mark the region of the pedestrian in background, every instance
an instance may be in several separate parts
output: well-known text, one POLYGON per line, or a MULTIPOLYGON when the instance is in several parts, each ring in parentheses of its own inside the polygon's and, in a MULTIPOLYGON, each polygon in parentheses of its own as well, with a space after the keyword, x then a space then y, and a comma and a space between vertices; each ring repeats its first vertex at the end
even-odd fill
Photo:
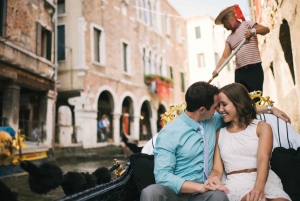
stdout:
POLYGON ((98 122, 98 137, 97 141, 99 142, 100 141, 102 142, 107 141, 107 135, 110 131, 110 122, 105 114, 103 114, 101 119, 98 122))

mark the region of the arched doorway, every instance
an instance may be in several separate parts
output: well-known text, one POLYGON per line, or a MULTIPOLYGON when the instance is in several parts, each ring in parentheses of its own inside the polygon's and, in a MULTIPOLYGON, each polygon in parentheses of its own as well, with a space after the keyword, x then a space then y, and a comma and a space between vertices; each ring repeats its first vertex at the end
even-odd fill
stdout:
POLYGON ((125 133, 126 135, 130 135, 131 133, 131 129, 133 125, 132 126, 133 120, 133 113, 134 115, 132 100, 131 98, 127 96, 123 101, 122 106, 122 114, 120 120, 120 134, 125 133))
POLYGON ((166 111, 166 107, 165 109, 164 105, 160 104, 157 112, 158 117, 157 118, 157 132, 159 132, 163 127, 163 121, 161 120, 163 116, 166 111))
POLYGON ((41 122, 39 117, 40 111, 39 112, 40 104, 40 94, 33 90, 25 88, 21 88, 20 91, 20 97, 19 118, 19 129, 21 129, 22 134, 24 134, 27 141, 36 141, 41 139, 42 143, 46 136, 43 135, 42 130, 43 126, 45 122, 41 122))
POLYGON ((144 101, 142 105, 141 111, 140 122, 140 140, 148 140, 152 138, 151 125, 150 119, 152 115, 151 110, 150 104, 149 101, 144 101))
POLYGON ((110 92, 105 90, 100 95, 98 101, 97 124, 97 142, 113 142, 113 132, 112 128, 113 128, 112 122, 113 124, 113 118, 112 113, 114 108, 112 96, 110 92))

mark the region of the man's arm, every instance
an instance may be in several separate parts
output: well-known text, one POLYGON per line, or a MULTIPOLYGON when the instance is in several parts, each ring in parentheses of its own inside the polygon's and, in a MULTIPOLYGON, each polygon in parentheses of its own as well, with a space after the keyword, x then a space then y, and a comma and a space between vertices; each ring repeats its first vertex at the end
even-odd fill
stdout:
POLYGON ((256 24, 252 27, 256 29, 256 34, 265 35, 269 33, 270 31, 271 30, 267 27, 257 24, 256 24))
POLYGON ((190 181, 185 181, 183 184, 181 190, 180 188, 180 193, 187 193, 191 194, 196 193, 203 193, 207 191, 205 188, 204 184, 190 181))
POLYGON ((213 77, 219 76, 218 75, 218 71, 217 73, 218 68, 222 65, 227 58, 228 58, 232 51, 229 45, 228 44, 226 45, 221 58, 220 59, 214 71, 213 72, 213 77))
POLYGON ((154 165, 155 163, 154 171, 155 179, 157 184, 160 184, 168 187, 176 193, 176 194, 181 193, 201 193, 205 192, 204 184, 190 181, 188 181, 174 174, 176 166, 176 151, 178 142, 174 141, 172 137, 172 133, 166 133, 165 130, 159 133, 154 150, 154 165))
POLYGON ((270 32, 269 28, 258 24, 255 24, 252 29, 248 29, 245 34, 245 38, 249 39, 251 37, 257 34, 261 35, 265 35, 270 32), (253 31, 254 28, 254 33, 253 31))
POLYGON ((154 150, 154 174, 156 183, 159 184, 169 187, 172 190, 177 194, 179 193, 182 186, 185 181, 186 180, 182 178, 175 175, 174 176, 174 172, 176 165, 176 157, 175 155, 178 142, 172 138, 172 133, 169 132, 165 130, 162 130, 158 136, 156 142, 156 144, 154 150))

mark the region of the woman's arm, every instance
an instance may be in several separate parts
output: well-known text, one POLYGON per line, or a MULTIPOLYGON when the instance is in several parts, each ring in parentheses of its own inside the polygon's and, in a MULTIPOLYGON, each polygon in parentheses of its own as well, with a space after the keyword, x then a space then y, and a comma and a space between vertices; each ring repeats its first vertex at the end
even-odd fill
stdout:
POLYGON ((250 192, 249 194, 250 200, 258 200, 264 197, 264 188, 268 177, 269 167, 269 161, 273 143, 273 137, 272 130, 269 124, 266 123, 262 121, 258 124, 256 132, 259 139, 259 141, 257 153, 257 176, 254 187, 253 188, 250 192))
POLYGON ((218 189, 227 193, 230 191, 222 184, 221 180, 223 172, 223 163, 220 154, 220 150, 218 144, 219 132, 221 131, 217 131, 216 136, 216 140, 214 156, 213 168, 206 182, 205 183, 205 187, 209 190, 216 190, 218 189))
POLYGON ((218 140, 220 131, 217 131, 216 136, 216 141, 214 155, 213 164, 213 168, 211 172, 209 177, 212 177, 217 176, 217 177, 220 181, 222 176, 223 170, 223 165, 222 160, 220 154, 220 150, 218 144, 218 140))
MULTIPOLYGON (((271 108, 271 113, 277 117, 287 122, 291 123, 291 120, 290 119, 284 112, 273 106, 271 108)), ((267 106, 256 106, 256 110, 257 114, 266 113, 268 112, 267 106)))

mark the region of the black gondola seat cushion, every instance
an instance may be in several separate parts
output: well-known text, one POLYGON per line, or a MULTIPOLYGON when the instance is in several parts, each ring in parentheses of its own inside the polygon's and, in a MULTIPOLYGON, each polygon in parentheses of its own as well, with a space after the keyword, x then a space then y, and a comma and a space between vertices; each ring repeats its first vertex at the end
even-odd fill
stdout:
POLYGON ((135 181, 140 194, 142 190, 148 186, 152 184, 155 184, 155 180, 153 170, 154 172, 154 157, 155 156, 142 153, 138 153, 134 154, 131 154, 129 158, 131 166, 133 170, 135 181))
POLYGON ((292 200, 300 200, 300 147, 296 150, 292 148, 287 149, 283 147, 276 147, 273 151, 270 161, 271 168, 278 176, 281 180, 283 187, 284 191, 289 195, 292 200))

